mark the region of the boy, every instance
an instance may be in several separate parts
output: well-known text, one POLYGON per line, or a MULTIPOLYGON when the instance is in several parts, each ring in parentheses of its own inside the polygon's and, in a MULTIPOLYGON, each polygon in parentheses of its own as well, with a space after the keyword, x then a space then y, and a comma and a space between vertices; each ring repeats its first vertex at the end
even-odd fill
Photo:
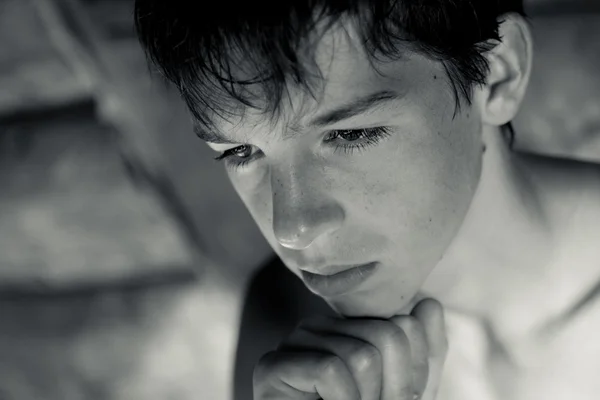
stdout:
POLYGON ((599 280, 598 251, 594 243, 600 220, 600 170, 594 165, 512 152, 512 123, 526 91, 531 68, 532 40, 520 0, 361 1, 217 2, 208 9, 195 10, 188 1, 137 0, 136 22, 142 45, 163 74, 178 87, 196 122, 197 132, 225 163, 231 182, 281 261, 314 293, 323 298, 338 316, 308 319, 255 366, 254 399, 394 400, 415 399, 594 399, 600 388, 594 372, 600 369, 600 349, 591 333, 600 320, 595 293, 599 280))

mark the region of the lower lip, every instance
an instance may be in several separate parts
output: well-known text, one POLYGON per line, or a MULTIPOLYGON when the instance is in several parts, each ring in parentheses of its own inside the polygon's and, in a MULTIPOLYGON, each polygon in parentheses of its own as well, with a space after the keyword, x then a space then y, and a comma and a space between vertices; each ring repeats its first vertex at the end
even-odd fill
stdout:
POLYGON ((321 275, 310 273, 305 271, 301 271, 302 276, 305 283, 308 288, 315 293, 323 297, 333 297, 348 293, 357 289, 374 274, 379 263, 373 262, 332 275, 321 275))

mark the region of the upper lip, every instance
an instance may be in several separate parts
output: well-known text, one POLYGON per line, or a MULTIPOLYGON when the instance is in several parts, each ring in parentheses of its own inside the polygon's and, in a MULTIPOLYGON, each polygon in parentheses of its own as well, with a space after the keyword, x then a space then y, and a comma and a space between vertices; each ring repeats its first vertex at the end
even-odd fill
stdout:
POLYGON ((327 276, 332 275, 352 269, 358 267, 368 264, 371 262, 354 264, 338 265, 328 265, 316 267, 313 266, 299 267, 300 270, 306 272, 318 275, 323 275, 327 276))

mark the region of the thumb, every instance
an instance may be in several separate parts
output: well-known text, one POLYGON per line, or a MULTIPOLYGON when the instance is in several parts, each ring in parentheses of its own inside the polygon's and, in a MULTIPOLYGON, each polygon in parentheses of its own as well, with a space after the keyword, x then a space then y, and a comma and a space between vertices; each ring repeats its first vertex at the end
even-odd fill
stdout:
POLYGON ((429 349, 429 371, 427 388, 420 399, 427 400, 435 399, 441 381, 444 364, 448 350, 448 343, 446 327, 444 316, 444 311, 441 303, 436 300, 428 298, 419 302, 412 311, 411 315, 423 325, 425 332, 429 349))
POLYGON ((445 357, 448 348, 446 328, 443 306, 439 301, 431 298, 426 298, 418 303, 411 312, 411 315, 421 322, 425 330, 426 334, 430 357, 445 357))

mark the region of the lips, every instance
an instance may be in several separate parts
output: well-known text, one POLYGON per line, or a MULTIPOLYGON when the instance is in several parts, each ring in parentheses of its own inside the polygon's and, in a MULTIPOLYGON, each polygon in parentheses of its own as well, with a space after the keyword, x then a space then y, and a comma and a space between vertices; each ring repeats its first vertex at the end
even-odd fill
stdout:
POLYGON ((374 273, 377 269, 378 265, 377 261, 367 264, 348 266, 333 267, 329 268, 329 272, 334 271, 338 271, 327 275, 318 274, 304 270, 301 271, 302 278, 308 288, 314 293, 323 297, 333 297, 348 293, 359 289, 374 273))
POLYGON ((300 270, 317 275, 322 275, 329 276, 333 275, 358 267, 365 265, 366 264, 350 264, 346 265, 331 265, 316 267, 315 268, 311 267, 299 267, 300 270))

